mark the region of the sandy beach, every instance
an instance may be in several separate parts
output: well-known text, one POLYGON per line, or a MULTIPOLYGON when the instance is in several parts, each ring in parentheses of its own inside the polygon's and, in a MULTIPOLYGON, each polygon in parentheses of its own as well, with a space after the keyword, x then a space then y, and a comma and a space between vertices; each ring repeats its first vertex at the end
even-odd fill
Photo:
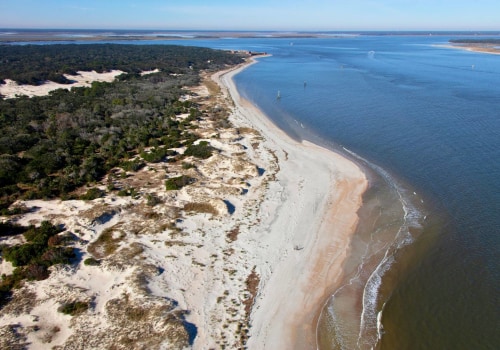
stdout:
MULTIPOLYGON (((72 238, 72 246, 79 252, 77 261, 70 265, 53 265, 49 279, 25 283, 15 291, 9 304, 0 310, 0 347, 24 346, 31 349, 51 347, 93 349, 165 348, 176 349, 248 348, 253 349, 315 349, 315 332, 317 319, 323 305, 342 276, 342 268, 357 221, 361 197, 367 186, 367 179, 355 164, 335 153, 308 142, 297 142, 280 130, 259 110, 239 96, 232 78, 249 64, 244 64, 238 68, 204 77, 204 83, 185 97, 193 98, 207 110, 228 109, 231 125, 221 128, 215 116, 198 121, 196 132, 218 152, 207 160, 187 159, 195 167, 185 170, 180 164, 153 164, 114 181, 117 188, 136 188, 137 196, 121 197, 114 192, 107 193, 105 197, 89 201, 33 200, 14 203, 29 208, 28 212, 9 219, 23 225, 38 225, 45 219, 66 229, 61 234, 72 238), (175 191, 165 190, 165 178, 184 174, 196 179, 196 183, 175 191), (58 311, 62 305, 71 301, 82 301, 92 306, 76 316, 65 315, 58 311), (112 251, 100 238, 111 233, 112 251), (146 199, 153 194, 158 200, 158 205, 149 206, 146 199), (90 258, 99 260, 98 266, 83 263, 90 258)), ((0 272, 10 274, 13 268, 9 261, 1 260, 0 272)), ((4 238, 1 243, 14 244, 22 242, 22 237, 4 238)), ((106 191, 107 178, 96 186, 106 191)))
POLYGON ((359 168, 352 162, 331 151, 307 142, 296 142, 270 122, 259 110, 239 96, 232 79, 238 70, 222 75, 221 82, 227 87, 236 105, 233 118, 236 125, 242 117, 264 136, 266 146, 273 150, 278 160, 279 168, 275 182, 271 184, 262 205, 262 222, 255 230, 256 266, 261 278, 258 294, 252 311, 250 337, 248 345, 250 349, 315 349, 315 330, 318 314, 342 275, 342 264, 348 252, 350 239, 355 229, 358 218, 356 213, 362 202, 362 195, 367 186, 367 180, 359 168))
POLYGON ((454 49, 467 51, 472 52, 484 53, 489 54, 500 55, 500 50, 497 46, 493 45, 473 44, 450 44, 446 45, 434 45, 437 47, 449 48, 454 49))

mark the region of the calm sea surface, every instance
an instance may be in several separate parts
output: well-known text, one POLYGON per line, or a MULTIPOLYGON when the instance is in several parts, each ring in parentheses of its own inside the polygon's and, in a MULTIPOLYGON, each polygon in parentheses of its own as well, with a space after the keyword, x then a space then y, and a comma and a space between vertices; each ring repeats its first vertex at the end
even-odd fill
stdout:
POLYGON ((196 45, 218 48, 263 51, 273 54, 236 76, 236 82, 243 96, 257 105, 283 129, 298 138, 306 138, 341 151, 354 159, 371 174, 372 188, 366 195, 361 215, 365 220, 358 230, 358 237, 353 241, 352 254, 346 265, 346 279, 341 290, 335 292, 323 311, 319 332, 322 348, 349 349, 497 349, 500 344, 500 88, 500 56, 455 50, 438 46, 457 36, 372 36, 317 39, 234 39, 136 42, 142 43, 196 45))
MULTIPOLYGON (((405 211, 388 215, 380 224, 399 223, 406 226, 395 246, 389 246, 375 274, 367 276, 362 303, 366 323, 373 322, 377 328, 364 332, 362 319, 359 331, 336 343, 336 348, 370 348, 380 335, 377 347, 384 349, 496 349, 500 344, 500 284, 500 56, 461 51, 435 46, 448 43, 448 37, 428 37, 362 36, 341 39, 263 40, 248 49, 272 52, 273 57, 263 59, 237 77, 236 81, 244 96, 258 105, 284 129, 303 137, 319 138, 322 143, 344 147, 368 160, 382 176, 406 198, 406 210, 415 211, 416 218, 405 217, 405 211), (371 297, 379 298, 373 310, 369 310, 371 297), (380 289, 377 293, 369 289, 376 285, 380 289), (425 208, 418 207, 423 199, 425 208), (421 196, 416 201, 413 192, 421 196), (275 99, 279 89, 281 98, 275 99), (412 225, 416 234, 411 235, 412 225)), ((335 319, 332 326, 342 330, 342 319, 335 319)))
MULTIPOLYGON (((388 172, 392 179, 412 187, 406 194, 409 202, 414 191, 426 202, 418 220, 425 228, 416 238, 399 237, 400 251, 393 251, 377 272, 381 277, 381 288, 372 319, 382 324, 376 331, 381 337, 378 346, 383 349, 494 349, 500 345, 499 267, 500 221, 500 56, 460 51, 434 46, 448 42, 446 37, 387 37, 383 36, 332 39, 276 40, 256 50, 265 50, 274 54, 236 77, 238 85, 245 96, 258 105, 285 129, 301 135, 303 130, 314 134, 324 142, 347 148, 388 172), (384 276, 388 285, 384 291, 384 276), (275 100, 279 89, 281 98, 275 100)), ((366 334, 360 329, 345 346, 338 342, 336 348, 369 348, 373 343, 373 334, 366 334), (371 340, 367 346, 362 337, 371 340)), ((369 286, 365 284, 363 308, 368 308, 369 286)))

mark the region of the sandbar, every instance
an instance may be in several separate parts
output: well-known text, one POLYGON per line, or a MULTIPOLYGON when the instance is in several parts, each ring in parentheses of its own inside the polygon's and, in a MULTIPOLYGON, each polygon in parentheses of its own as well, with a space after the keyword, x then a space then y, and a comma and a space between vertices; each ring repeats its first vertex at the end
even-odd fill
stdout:
POLYGON ((484 53, 489 54, 500 55, 500 49, 497 44, 493 45, 494 44, 481 44, 463 43, 465 44, 459 43, 452 43, 454 44, 446 45, 437 45, 445 48, 449 48, 461 50, 473 52, 484 53))

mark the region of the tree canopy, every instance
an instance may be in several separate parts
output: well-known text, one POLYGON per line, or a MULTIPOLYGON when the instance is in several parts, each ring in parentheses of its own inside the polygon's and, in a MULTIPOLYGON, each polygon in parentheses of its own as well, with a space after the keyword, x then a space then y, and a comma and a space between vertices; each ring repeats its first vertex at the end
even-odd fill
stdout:
POLYGON ((78 187, 101 179, 111 168, 122 165, 126 167, 144 163, 129 160, 140 154, 146 162, 157 162, 172 154, 169 148, 192 145, 197 138, 189 129, 191 123, 199 114, 196 104, 178 99, 187 92, 182 88, 199 83, 200 70, 213 70, 242 62, 241 56, 222 51, 201 48, 153 45, 64 45, 2 46, 0 52, 0 77, 13 79, 23 82, 40 82, 52 74, 59 74, 83 70, 104 70, 118 69, 128 72, 112 83, 95 82, 88 88, 58 89, 45 96, 29 98, 0 99, 0 209, 6 209, 16 199, 64 197, 78 187), (138 71, 160 69, 159 73, 141 76, 138 71), (191 114, 188 118, 180 120, 174 116, 181 113, 191 114), (151 151, 143 152, 147 147, 153 147, 151 151))
POLYGON ((121 70, 128 73, 136 73, 157 69, 169 73, 184 73, 192 68, 196 71, 208 69, 218 69, 227 64, 231 65, 241 63, 241 57, 223 51, 185 46, 165 45, 98 44, 97 44, 56 44, 52 45, 0 45, 0 80, 11 79, 21 84, 28 84, 37 85, 49 80, 61 83, 71 83, 63 74, 75 75, 77 71, 91 71, 104 72, 112 70, 121 70))

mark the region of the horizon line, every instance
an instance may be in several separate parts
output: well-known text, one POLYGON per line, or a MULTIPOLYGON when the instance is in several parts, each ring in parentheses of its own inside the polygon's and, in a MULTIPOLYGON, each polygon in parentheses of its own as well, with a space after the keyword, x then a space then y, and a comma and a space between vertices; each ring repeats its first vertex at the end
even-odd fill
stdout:
POLYGON ((330 32, 471 32, 500 32, 500 29, 420 29, 208 29, 194 28, 190 29, 154 28, 125 28, 121 27, 109 28, 90 27, 84 28, 54 27, 0 27, 0 30, 64 30, 79 30, 124 31, 164 31, 173 32, 180 31, 184 32, 188 31, 219 32, 286 32, 307 33, 330 32))

